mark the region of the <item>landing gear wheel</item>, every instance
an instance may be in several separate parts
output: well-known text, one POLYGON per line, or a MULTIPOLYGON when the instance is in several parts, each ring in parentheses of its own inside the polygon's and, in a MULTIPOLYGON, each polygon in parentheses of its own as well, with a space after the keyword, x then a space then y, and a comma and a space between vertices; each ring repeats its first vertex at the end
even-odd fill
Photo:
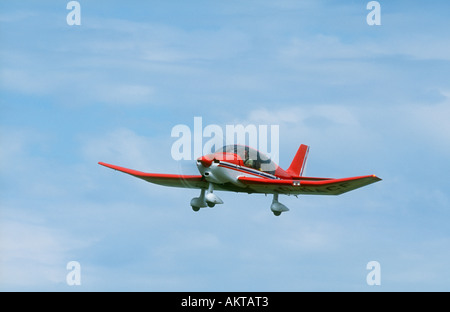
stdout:
POLYGON ((198 212, 200 209, 200 207, 195 206, 191 206, 193 211, 198 212))
POLYGON ((281 214, 281 212, 275 211, 272 213, 276 216, 280 216, 281 214))
POLYGON ((208 207, 213 208, 215 205, 215 203, 213 203, 207 202, 208 207))

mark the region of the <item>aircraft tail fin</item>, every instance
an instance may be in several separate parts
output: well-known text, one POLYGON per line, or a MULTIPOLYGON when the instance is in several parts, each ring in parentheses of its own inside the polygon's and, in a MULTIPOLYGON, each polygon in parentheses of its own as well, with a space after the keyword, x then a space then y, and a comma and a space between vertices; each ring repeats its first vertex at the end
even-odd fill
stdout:
POLYGON ((296 177, 302 176, 305 168, 306 163, 309 150, 309 146, 302 144, 299 148, 291 164, 287 170, 286 172, 291 175, 291 176, 296 177))

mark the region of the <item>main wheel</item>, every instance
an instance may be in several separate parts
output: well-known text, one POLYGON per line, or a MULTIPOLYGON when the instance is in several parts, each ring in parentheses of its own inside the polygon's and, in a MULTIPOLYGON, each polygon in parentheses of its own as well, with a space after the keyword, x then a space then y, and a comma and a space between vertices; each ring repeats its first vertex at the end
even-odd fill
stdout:
POLYGON ((215 205, 215 203, 207 202, 208 207, 213 208, 215 205))
POLYGON ((278 211, 274 211, 273 214, 276 216, 280 216, 281 214, 282 213, 278 211))
POLYGON ((200 209, 200 207, 195 206, 191 206, 193 211, 198 212, 200 209))

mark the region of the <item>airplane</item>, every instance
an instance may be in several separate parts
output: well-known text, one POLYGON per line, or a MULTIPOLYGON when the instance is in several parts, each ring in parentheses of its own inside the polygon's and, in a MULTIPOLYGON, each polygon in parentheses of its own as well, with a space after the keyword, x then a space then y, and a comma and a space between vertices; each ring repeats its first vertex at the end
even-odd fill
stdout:
POLYGON ((194 211, 198 211, 202 208, 213 207, 217 204, 224 204, 214 191, 231 191, 251 194, 255 193, 272 194, 273 198, 270 208, 274 215, 278 216, 289 210, 286 206, 278 201, 280 195, 301 195, 305 194, 320 195, 339 195, 370 184, 380 181, 381 179, 374 175, 368 175, 337 179, 329 178, 307 177, 303 175, 309 151, 309 146, 301 144, 288 169, 284 170, 265 154, 248 146, 235 144, 225 146, 213 153, 199 157, 196 162, 200 175, 190 175, 147 173, 101 162, 99 164, 106 167, 123 172, 151 183, 173 187, 200 189, 200 195, 191 200, 190 205, 194 211))

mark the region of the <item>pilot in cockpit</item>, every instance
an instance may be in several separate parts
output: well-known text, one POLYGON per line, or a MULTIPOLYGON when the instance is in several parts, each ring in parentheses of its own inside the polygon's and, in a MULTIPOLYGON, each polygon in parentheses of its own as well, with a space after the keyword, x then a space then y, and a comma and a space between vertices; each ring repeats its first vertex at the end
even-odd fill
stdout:
POLYGON ((249 151, 247 150, 245 150, 244 165, 251 168, 255 169, 260 170, 260 165, 258 161, 249 157, 249 151))

